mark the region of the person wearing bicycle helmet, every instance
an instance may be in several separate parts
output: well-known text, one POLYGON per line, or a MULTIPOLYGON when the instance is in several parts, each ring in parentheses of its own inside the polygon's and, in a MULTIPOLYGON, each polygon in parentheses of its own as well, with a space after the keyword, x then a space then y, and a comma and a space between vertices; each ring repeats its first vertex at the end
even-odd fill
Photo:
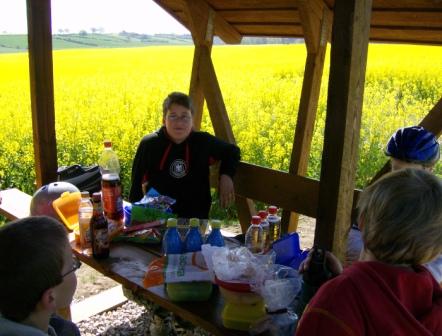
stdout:
POLYGON ((392 171, 404 168, 422 168, 431 171, 434 166, 440 158, 440 151, 439 144, 433 133, 420 126, 413 126, 399 129, 393 134, 388 142, 384 153, 391 158, 391 165, 392 171))
MULTIPOLYGON (((385 154, 390 157, 391 171, 395 171, 407 168, 423 169, 431 172, 434 166, 440 158, 440 146, 434 134, 419 125, 397 129, 390 138, 385 149, 385 154)), ((347 266, 358 260, 362 249, 363 244, 361 232, 358 223, 353 223, 348 235, 346 257, 345 263, 347 266)), ((433 261, 425 265, 430 271, 438 282, 442 284, 442 254, 433 261)))

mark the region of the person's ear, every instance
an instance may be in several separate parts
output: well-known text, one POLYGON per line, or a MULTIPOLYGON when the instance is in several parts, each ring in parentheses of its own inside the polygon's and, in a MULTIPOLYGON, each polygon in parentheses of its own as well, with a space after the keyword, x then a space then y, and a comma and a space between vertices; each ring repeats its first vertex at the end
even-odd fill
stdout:
POLYGON ((46 290, 45 290, 42 295, 39 302, 40 307, 45 310, 50 311, 55 311, 56 309, 56 304, 55 293, 54 288, 50 288, 46 290))

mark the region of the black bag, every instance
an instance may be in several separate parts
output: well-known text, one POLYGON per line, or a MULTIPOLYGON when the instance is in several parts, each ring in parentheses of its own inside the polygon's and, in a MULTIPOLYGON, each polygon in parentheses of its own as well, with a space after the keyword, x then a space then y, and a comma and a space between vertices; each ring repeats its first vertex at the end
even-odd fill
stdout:
POLYGON ((76 164, 71 166, 63 166, 58 168, 57 173, 58 177, 57 180, 60 181, 68 182, 74 185, 81 191, 89 191, 89 193, 97 192, 101 190, 101 180, 102 176, 98 165, 91 166, 89 167, 76 164))

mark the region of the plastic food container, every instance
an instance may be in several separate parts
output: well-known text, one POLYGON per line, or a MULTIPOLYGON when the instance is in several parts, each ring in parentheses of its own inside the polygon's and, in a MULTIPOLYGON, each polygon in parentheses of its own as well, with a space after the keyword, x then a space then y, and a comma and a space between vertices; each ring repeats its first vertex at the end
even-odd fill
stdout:
POLYGON ((66 191, 61 194, 61 196, 52 202, 52 206, 66 227, 72 232, 77 225, 78 227, 78 213, 81 197, 81 192, 70 192, 66 191))
POLYGON ((171 301, 179 302, 186 301, 205 301, 209 299, 212 293, 213 286, 211 282, 205 281, 201 281, 197 282, 189 282, 169 283, 165 284, 167 293, 171 301))
POLYGON ((221 293, 225 299, 225 305, 222 314, 222 319, 224 327, 231 329, 248 331, 251 324, 252 324, 266 315, 264 300, 259 294, 252 292, 249 283, 241 282, 229 282, 220 280, 215 277, 215 281, 218 285, 221 293))

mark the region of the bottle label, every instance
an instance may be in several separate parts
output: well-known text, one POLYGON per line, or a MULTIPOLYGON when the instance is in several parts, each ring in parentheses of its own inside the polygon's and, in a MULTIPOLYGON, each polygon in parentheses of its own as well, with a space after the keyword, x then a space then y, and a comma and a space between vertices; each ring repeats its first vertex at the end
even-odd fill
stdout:
POLYGON ((123 208, 123 203, 121 193, 121 185, 119 180, 115 180, 111 181, 107 180, 102 180, 102 197, 103 209, 107 217, 114 219, 121 219, 124 217, 123 208))
POLYGON ((104 229, 96 229, 94 232, 94 254, 98 254, 102 253, 103 250, 105 250, 109 249, 109 245, 108 232, 107 228, 102 228, 104 229))

